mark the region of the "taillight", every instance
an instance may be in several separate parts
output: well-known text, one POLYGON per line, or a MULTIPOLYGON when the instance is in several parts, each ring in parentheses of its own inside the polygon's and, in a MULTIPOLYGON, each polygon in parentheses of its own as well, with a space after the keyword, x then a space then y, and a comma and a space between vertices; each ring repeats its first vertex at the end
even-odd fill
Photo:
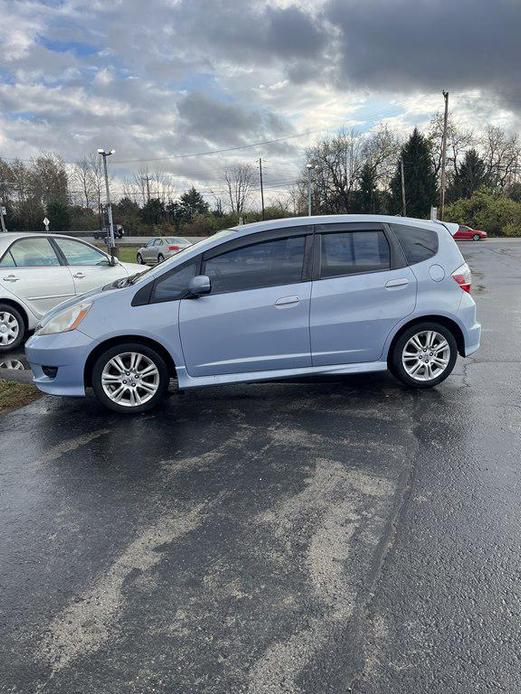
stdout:
POLYGON ((455 270, 451 275, 454 280, 460 285, 461 289, 467 292, 471 293, 471 286, 472 278, 471 271, 467 263, 464 263, 455 270))
POLYGON ((172 246, 168 246, 168 250, 173 251, 179 251, 180 249, 180 247, 176 245, 170 245, 172 246))

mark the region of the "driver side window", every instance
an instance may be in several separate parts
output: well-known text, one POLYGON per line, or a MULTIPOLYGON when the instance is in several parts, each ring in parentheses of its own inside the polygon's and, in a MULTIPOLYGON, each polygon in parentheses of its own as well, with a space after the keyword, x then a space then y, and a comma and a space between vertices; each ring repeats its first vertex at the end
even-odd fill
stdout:
POLYGON ((55 240, 60 249, 63 253, 69 265, 77 266, 78 265, 97 265, 108 262, 106 256, 99 251, 79 241, 68 239, 60 239, 56 238, 55 240))

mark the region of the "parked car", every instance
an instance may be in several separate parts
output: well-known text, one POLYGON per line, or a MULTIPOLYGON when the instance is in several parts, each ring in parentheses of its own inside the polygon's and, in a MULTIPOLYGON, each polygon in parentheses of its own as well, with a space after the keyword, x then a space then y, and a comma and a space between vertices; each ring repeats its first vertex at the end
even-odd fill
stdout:
POLYGON ((454 236, 455 240, 469 240, 478 241, 487 238, 487 233, 484 231, 476 229, 472 229, 471 227, 464 225, 459 225, 459 226, 454 236))
MULTIPOLYGON (((97 230, 92 234, 95 240, 101 239, 105 239, 109 236, 110 232, 109 227, 105 227, 101 230, 97 230)), ((119 224, 114 225, 114 237, 120 239, 124 237, 125 233, 123 226, 119 224)))
POLYGON ((180 237, 157 237, 150 240, 137 251, 136 259, 138 264, 158 264, 173 256, 192 245, 188 240, 180 237))
POLYGON ((4 233, 0 237, 0 353, 12 350, 19 346, 28 332, 33 330, 45 313, 58 304, 72 297, 73 299, 88 291, 143 270, 142 266, 118 262, 113 266, 108 255, 85 241, 61 235, 42 234, 4 233))
POLYGON ((167 390, 170 378, 175 376, 181 389, 212 385, 321 374, 348 374, 389 370, 406 385, 422 388, 438 385, 452 372, 458 354, 468 356, 479 348, 481 326, 476 321, 476 306, 471 296, 471 273, 452 237, 458 225, 383 216, 343 215, 286 219, 238 226, 192 245, 164 263, 127 280, 69 302, 47 314, 25 348, 37 387, 49 394, 83 396, 90 385, 103 405, 120 412, 141 412, 156 406, 167 390))

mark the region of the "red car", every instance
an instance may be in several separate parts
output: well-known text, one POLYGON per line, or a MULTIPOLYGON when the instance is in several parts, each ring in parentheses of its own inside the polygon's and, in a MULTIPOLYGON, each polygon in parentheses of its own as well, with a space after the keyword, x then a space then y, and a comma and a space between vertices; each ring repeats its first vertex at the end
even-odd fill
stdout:
POLYGON ((474 229, 468 226, 464 225, 460 225, 458 230, 454 235, 454 240, 469 240, 478 241, 487 238, 487 234, 485 231, 474 229))

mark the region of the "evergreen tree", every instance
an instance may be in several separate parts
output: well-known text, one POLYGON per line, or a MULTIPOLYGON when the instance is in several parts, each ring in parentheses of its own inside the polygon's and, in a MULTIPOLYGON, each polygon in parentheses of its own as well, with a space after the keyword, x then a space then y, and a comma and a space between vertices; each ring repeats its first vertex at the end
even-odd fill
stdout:
POLYGON ((464 160, 459 167, 453 179, 447 195, 448 199, 455 200, 462 198, 470 198, 474 192, 487 183, 488 179, 485 162, 479 156, 475 149, 471 149, 466 152, 464 160))
POLYGON ((376 173, 374 168, 369 161, 363 165, 359 178, 358 205, 360 213, 374 213, 377 211, 378 203, 378 197, 376 185, 376 173))
POLYGON ((187 221, 191 221, 196 214, 205 214, 208 212, 209 206, 205 201, 202 195, 193 186, 186 192, 180 196, 180 203, 184 210, 184 215, 187 221))
MULTIPOLYGON (((436 177, 429 143, 427 139, 415 128, 407 143, 402 148, 400 158, 403 160, 407 214, 408 217, 428 218, 431 206, 436 203, 437 193, 436 177)), ((398 161, 395 173, 390 183, 392 207, 393 213, 402 213, 402 198, 400 160, 398 161)))
POLYGON ((165 214, 165 208, 163 202, 157 198, 151 198, 143 207, 141 211, 142 220, 146 224, 150 224, 155 225, 160 223, 164 220, 165 214))
POLYGON ((50 221, 50 230, 55 231, 66 231, 70 230, 70 211, 69 207, 66 203, 59 201, 52 201, 47 204, 47 216, 50 221))

